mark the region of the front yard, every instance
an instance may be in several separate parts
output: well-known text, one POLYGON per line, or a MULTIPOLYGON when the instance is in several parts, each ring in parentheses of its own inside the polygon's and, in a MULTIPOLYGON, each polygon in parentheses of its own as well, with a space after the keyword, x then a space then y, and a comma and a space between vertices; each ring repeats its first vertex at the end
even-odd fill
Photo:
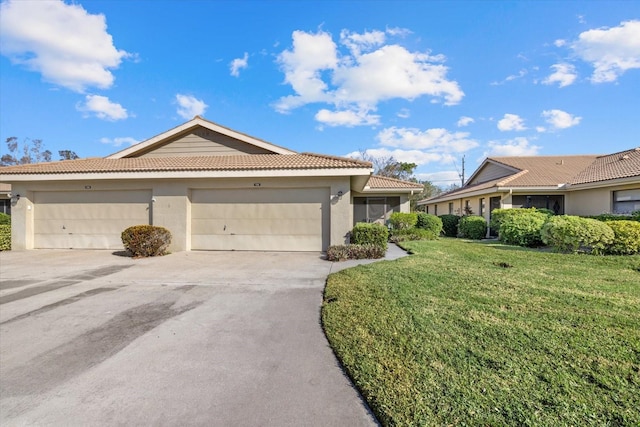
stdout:
POLYGON ((412 256, 391 262, 380 262, 343 271, 329 276, 322 311, 323 326, 331 344, 346 370, 383 425, 533 425, 562 426, 591 425, 640 426, 640 256, 613 256, 569 255, 543 252, 498 244, 442 239, 437 241, 407 242, 404 246, 414 252, 412 256))

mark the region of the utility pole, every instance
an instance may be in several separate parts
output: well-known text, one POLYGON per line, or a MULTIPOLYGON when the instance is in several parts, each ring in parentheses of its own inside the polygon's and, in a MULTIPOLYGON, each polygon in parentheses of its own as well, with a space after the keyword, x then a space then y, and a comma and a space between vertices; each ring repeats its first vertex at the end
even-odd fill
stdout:
POLYGON ((461 162, 462 170, 460 174, 459 172, 459 176, 461 179, 461 187, 463 187, 465 183, 465 155, 463 155, 462 158, 461 162))

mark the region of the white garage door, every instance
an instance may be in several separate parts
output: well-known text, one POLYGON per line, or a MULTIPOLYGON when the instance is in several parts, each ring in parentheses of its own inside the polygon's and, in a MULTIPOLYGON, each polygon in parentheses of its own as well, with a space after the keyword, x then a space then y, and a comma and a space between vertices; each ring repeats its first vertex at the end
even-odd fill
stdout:
POLYGON ((192 194, 192 249, 203 250, 262 250, 285 251, 320 251, 327 248, 329 236, 329 188, 310 188, 308 189, 225 189, 215 190, 193 189, 192 194))
POLYGON ((131 225, 150 224, 150 212, 151 190, 137 190, 135 191, 95 191, 73 192, 35 192, 34 197, 34 248, 112 249, 122 249, 121 232, 131 225))

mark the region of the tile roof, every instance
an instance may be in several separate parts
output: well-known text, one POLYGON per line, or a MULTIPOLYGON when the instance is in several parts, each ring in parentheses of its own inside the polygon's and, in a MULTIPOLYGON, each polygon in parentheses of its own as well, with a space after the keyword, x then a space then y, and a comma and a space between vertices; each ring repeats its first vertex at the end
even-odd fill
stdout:
POLYGON ((372 175, 369 179, 367 185, 369 187, 372 189, 416 189, 423 190, 423 185, 418 183, 400 180, 392 178, 376 175, 372 175))
POLYGON ((583 184, 610 180, 615 179, 640 176, 640 147, 621 152, 599 157, 586 168, 574 176, 570 182, 572 184, 583 184))
POLYGON ((596 155, 571 155, 569 156, 547 156, 513 157, 492 157, 488 159, 526 172, 517 176, 511 175, 502 179, 506 182, 501 185, 508 185, 512 187, 545 186, 554 186, 569 183, 574 176, 594 162, 597 157, 596 155))
POLYGON ((371 168, 371 163, 353 159, 306 153, 301 154, 272 154, 250 155, 214 156, 152 158, 125 158, 117 159, 95 158, 13 166, 0 168, 0 174, 4 175, 25 174, 58 174, 91 173, 138 172, 191 171, 231 171, 254 170, 285 170, 371 168))
POLYGON ((593 155, 547 156, 512 157, 495 157, 487 158, 487 161, 505 165, 520 171, 510 175, 473 185, 467 185, 461 188, 426 199, 421 203, 441 200, 461 196, 478 191, 499 187, 525 188, 530 187, 555 187, 567 184, 571 185, 597 182, 615 179, 640 176, 640 147, 622 152, 603 156, 593 155))

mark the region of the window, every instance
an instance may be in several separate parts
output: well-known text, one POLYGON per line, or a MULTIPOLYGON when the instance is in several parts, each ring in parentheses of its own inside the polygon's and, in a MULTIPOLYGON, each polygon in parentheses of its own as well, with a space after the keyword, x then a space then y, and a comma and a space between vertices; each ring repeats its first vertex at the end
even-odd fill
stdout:
POLYGON ((425 213, 429 214, 429 207, 427 204, 426 208, 425 213))
POLYGON ((375 222, 385 224, 392 212, 400 212, 400 197, 354 197, 354 223, 361 222, 375 222))
POLYGON ((484 216, 485 208, 485 200, 484 198, 480 198, 479 201, 479 214, 480 216, 484 216))
POLYGON ((450 215, 453 214, 453 202, 450 202, 448 205, 448 212, 450 215))
POLYGON ((620 214, 629 214, 635 211, 640 210, 640 188, 636 189, 617 191, 613 191, 613 213, 620 214))
POLYGON ((0 212, 10 215, 11 213, 11 200, 9 199, 0 199, 0 212))
POLYGON ((470 201, 466 199, 464 209, 464 214, 467 215, 473 215, 473 212, 470 206, 470 201))
POLYGON ((557 215, 564 215, 564 195, 514 195, 512 198, 512 207, 517 208, 521 207, 524 208, 531 208, 531 207, 548 209, 553 211, 557 215))
POLYGON ((434 205, 434 215, 436 215, 437 217, 438 213, 438 205, 436 205, 438 204, 434 205))

